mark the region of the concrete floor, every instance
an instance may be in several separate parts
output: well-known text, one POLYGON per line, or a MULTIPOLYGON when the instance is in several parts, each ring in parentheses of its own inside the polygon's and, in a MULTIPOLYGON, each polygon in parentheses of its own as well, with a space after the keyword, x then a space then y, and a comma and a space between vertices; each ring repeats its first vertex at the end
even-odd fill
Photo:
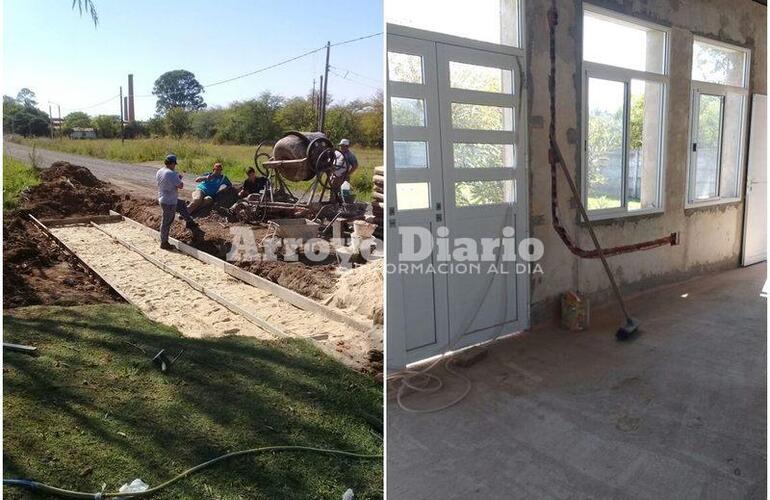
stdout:
MULTIPOLYGON (((615 310, 595 311, 591 332, 569 333, 550 326, 503 340, 490 347, 488 357, 461 371, 473 380, 472 392, 460 404, 439 413, 414 415, 400 410, 389 391, 387 422, 387 495, 391 499, 508 498, 612 498, 685 499, 766 498, 766 301, 758 296, 766 276, 765 263, 693 280, 641 295, 630 301, 630 307, 643 326, 641 335, 631 343, 617 343, 613 334, 619 323, 615 310)), ((446 390, 429 397, 410 395, 405 401, 415 407, 436 406, 462 391, 464 382, 445 374, 446 390)))

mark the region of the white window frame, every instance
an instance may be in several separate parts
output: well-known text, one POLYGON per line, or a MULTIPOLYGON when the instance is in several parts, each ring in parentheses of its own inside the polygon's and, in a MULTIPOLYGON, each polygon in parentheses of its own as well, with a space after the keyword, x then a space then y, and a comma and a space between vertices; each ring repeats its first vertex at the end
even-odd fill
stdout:
MULTIPOLYGON (((685 208, 694 208, 722 204, 738 202, 742 200, 743 196, 742 188, 747 156, 747 149, 749 109, 749 84, 751 57, 751 50, 747 48, 730 44, 720 41, 694 35, 692 45, 697 41, 738 51, 744 52, 744 64, 743 87, 706 82, 691 79, 690 112, 688 143, 688 152, 687 171, 685 187, 685 208), (691 180, 694 176, 696 166, 694 160, 693 149, 694 139, 696 132, 697 112, 699 108, 695 105, 702 94, 722 96, 725 101, 729 93, 743 95, 743 107, 741 121, 741 136, 737 169, 736 190, 737 195, 733 197, 724 197, 720 196, 722 167, 721 150, 721 142, 724 131, 724 115, 720 120, 720 152, 718 156, 719 162, 717 174, 717 193, 716 197, 694 201, 691 189, 691 180)), ((695 62, 692 56, 690 74, 692 79, 692 66, 695 62)))
POLYGON ((581 198, 586 209, 590 220, 598 220, 613 219, 665 212, 664 190, 666 154, 665 132, 667 128, 669 86, 670 82, 670 53, 671 29, 610 10, 586 3, 583 6, 583 16, 587 12, 600 16, 609 18, 614 22, 631 26, 653 29, 664 33, 664 55, 663 74, 624 68, 590 61, 583 59, 581 136, 582 152, 581 198), (624 130, 623 147, 622 206, 615 208, 588 210, 587 206, 588 182, 587 170, 588 166, 588 78, 597 78, 624 82, 627 87, 624 114, 625 119, 624 130), (629 211, 627 205, 627 196, 626 187, 628 167, 627 139, 630 128, 630 90, 631 80, 640 80, 657 82, 662 84, 661 120, 658 139, 659 147, 657 178, 657 202, 655 207, 645 208, 629 211))

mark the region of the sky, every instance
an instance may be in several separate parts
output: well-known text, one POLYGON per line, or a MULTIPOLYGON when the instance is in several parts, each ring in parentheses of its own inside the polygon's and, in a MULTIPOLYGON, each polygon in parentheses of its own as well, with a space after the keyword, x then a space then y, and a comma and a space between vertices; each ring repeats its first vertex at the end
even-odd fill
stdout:
MULTIPOLYGON (((243 0, 133 0, 129 2, 110 0, 94 0, 99 16, 99 26, 95 28, 89 16, 72 9, 72 0, 3 0, 3 94, 13 96, 24 86, 36 92, 39 107, 48 112, 48 101, 60 104, 62 116, 73 111, 84 111, 90 114, 119 114, 119 87, 127 94, 127 75, 133 72, 135 96, 150 95, 155 79, 167 70, 183 69, 193 72, 200 83, 204 85, 256 70, 325 45, 383 31, 381 0, 295 0, 291 1, 243 0)), ((323 71, 325 50, 273 69, 207 89, 202 97, 209 106, 254 98, 265 90, 288 97, 307 94, 323 71)), ((336 103, 370 96, 382 87, 383 63, 383 36, 331 48, 330 63, 333 67, 328 90, 336 103)), ((135 98, 136 119, 149 119, 155 112, 155 97, 135 98)))

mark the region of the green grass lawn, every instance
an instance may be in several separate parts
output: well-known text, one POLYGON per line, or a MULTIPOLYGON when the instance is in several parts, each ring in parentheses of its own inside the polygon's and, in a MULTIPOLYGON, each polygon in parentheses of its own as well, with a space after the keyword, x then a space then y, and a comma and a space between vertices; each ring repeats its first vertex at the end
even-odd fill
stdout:
MULTIPOLYGON (((36 145, 41 148, 112 160, 139 163, 152 161, 160 163, 169 152, 174 152, 178 157, 180 171, 192 173, 202 173, 210 170, 212 165, 217 161, 223 164, 225 174, 235 182, 241 182, 245 177, 245 171, 253 162, 256 146, 246 145, 221 145, 190 139, 156 138, 126 140, 124 144, 118 139, 81 140, 38 138, 30 139, 14 136, 10 140, 31 146, 36 145)), ((354 175, 351 183, 358 199, 364 201, 371 201, 373 167, 383 165, 383 151, 379 149, 356 147, 354 143, 352 148, 359 161, 359 168, 354 175)), ((290 187, 300 190, 308 189, 310 183, 290 183, 290 187)), ((267 147, 267 152, 271 153, 271 148, 267 147)))
MULTIPOLYGON (((333 448, 371 454, 382 454, 382 387, 378 383, 339 364, 304 340, 261 341, 243 337, 208 339, 183 338, 174 329, 149 321, 135 307, 124 305, 70 307, 26 307, 4 315, 4 341, 37 345, 41 355, 36 358, 9 352, 4 353, 3 448, 5 478, 28 478, 70 489, 97 492, 105 482, 108 492, 137 477, 154 486, 197 464, 229 451, 271 445, 298 445, 333 448), (161 348, 174 355, 184 348, 185 353, 166 376, 152 366, 151 357, 161 348), (146 354, 127 342, 146 349, 146 354)), ((214 498, 225 499, 338 498, 350 487, 358 498, 382 498, 382 460, 343 458, 296 452, 239 457, 179 481, 153 498, 214 498)), ((5 486, 5 498, 29 498, 28 494, 5 486)))
POLYGON ((40 181, 37 171, 32 167, 25 163, 7 155, 3 155, 3 207, 7 210, 15 209, 18 205, 20 201, 20 193, 26 188, 38 184, 40 181))

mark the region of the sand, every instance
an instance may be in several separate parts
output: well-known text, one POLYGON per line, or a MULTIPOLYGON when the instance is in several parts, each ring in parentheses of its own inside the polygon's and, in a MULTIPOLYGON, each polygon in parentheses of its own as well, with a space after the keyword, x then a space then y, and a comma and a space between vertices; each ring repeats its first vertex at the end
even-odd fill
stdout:
MULTIPOLYGON (((185 335, 193 336, 231 334, 262 336, 270 336, 255 325, 193 289, 185 282, 166 273, 136 253, 117 243, 96 229, 84 226, 55 228, 57 235, 75 250, 88 264, 113 282, 134 300, 138 298, 138 305, 154 320, 175 326, 185 335)), ((365 367, 372 345, 371 335, 323 316, 303 310, 268 292, 238 280, 218 268, 181 253, 160 250, 156 240, 140 228, 126 221, 99 226, 118 237, 230 301, 276 326, 291 336, 310 338, 316 341, 347 364, 360 368, 365 367)))
POLYGON ((213 337, 238 334, 272 340, 272 335, 223 307, 218 303, 192 288, 185 282, 167 274, 136 253, 127 249, 96 229, 88 226, 70 226, 51 229, 54 234, 61 239, 91 267, 107 279, 134 303, 151 319, 176 328, 187 337, 213 337))

